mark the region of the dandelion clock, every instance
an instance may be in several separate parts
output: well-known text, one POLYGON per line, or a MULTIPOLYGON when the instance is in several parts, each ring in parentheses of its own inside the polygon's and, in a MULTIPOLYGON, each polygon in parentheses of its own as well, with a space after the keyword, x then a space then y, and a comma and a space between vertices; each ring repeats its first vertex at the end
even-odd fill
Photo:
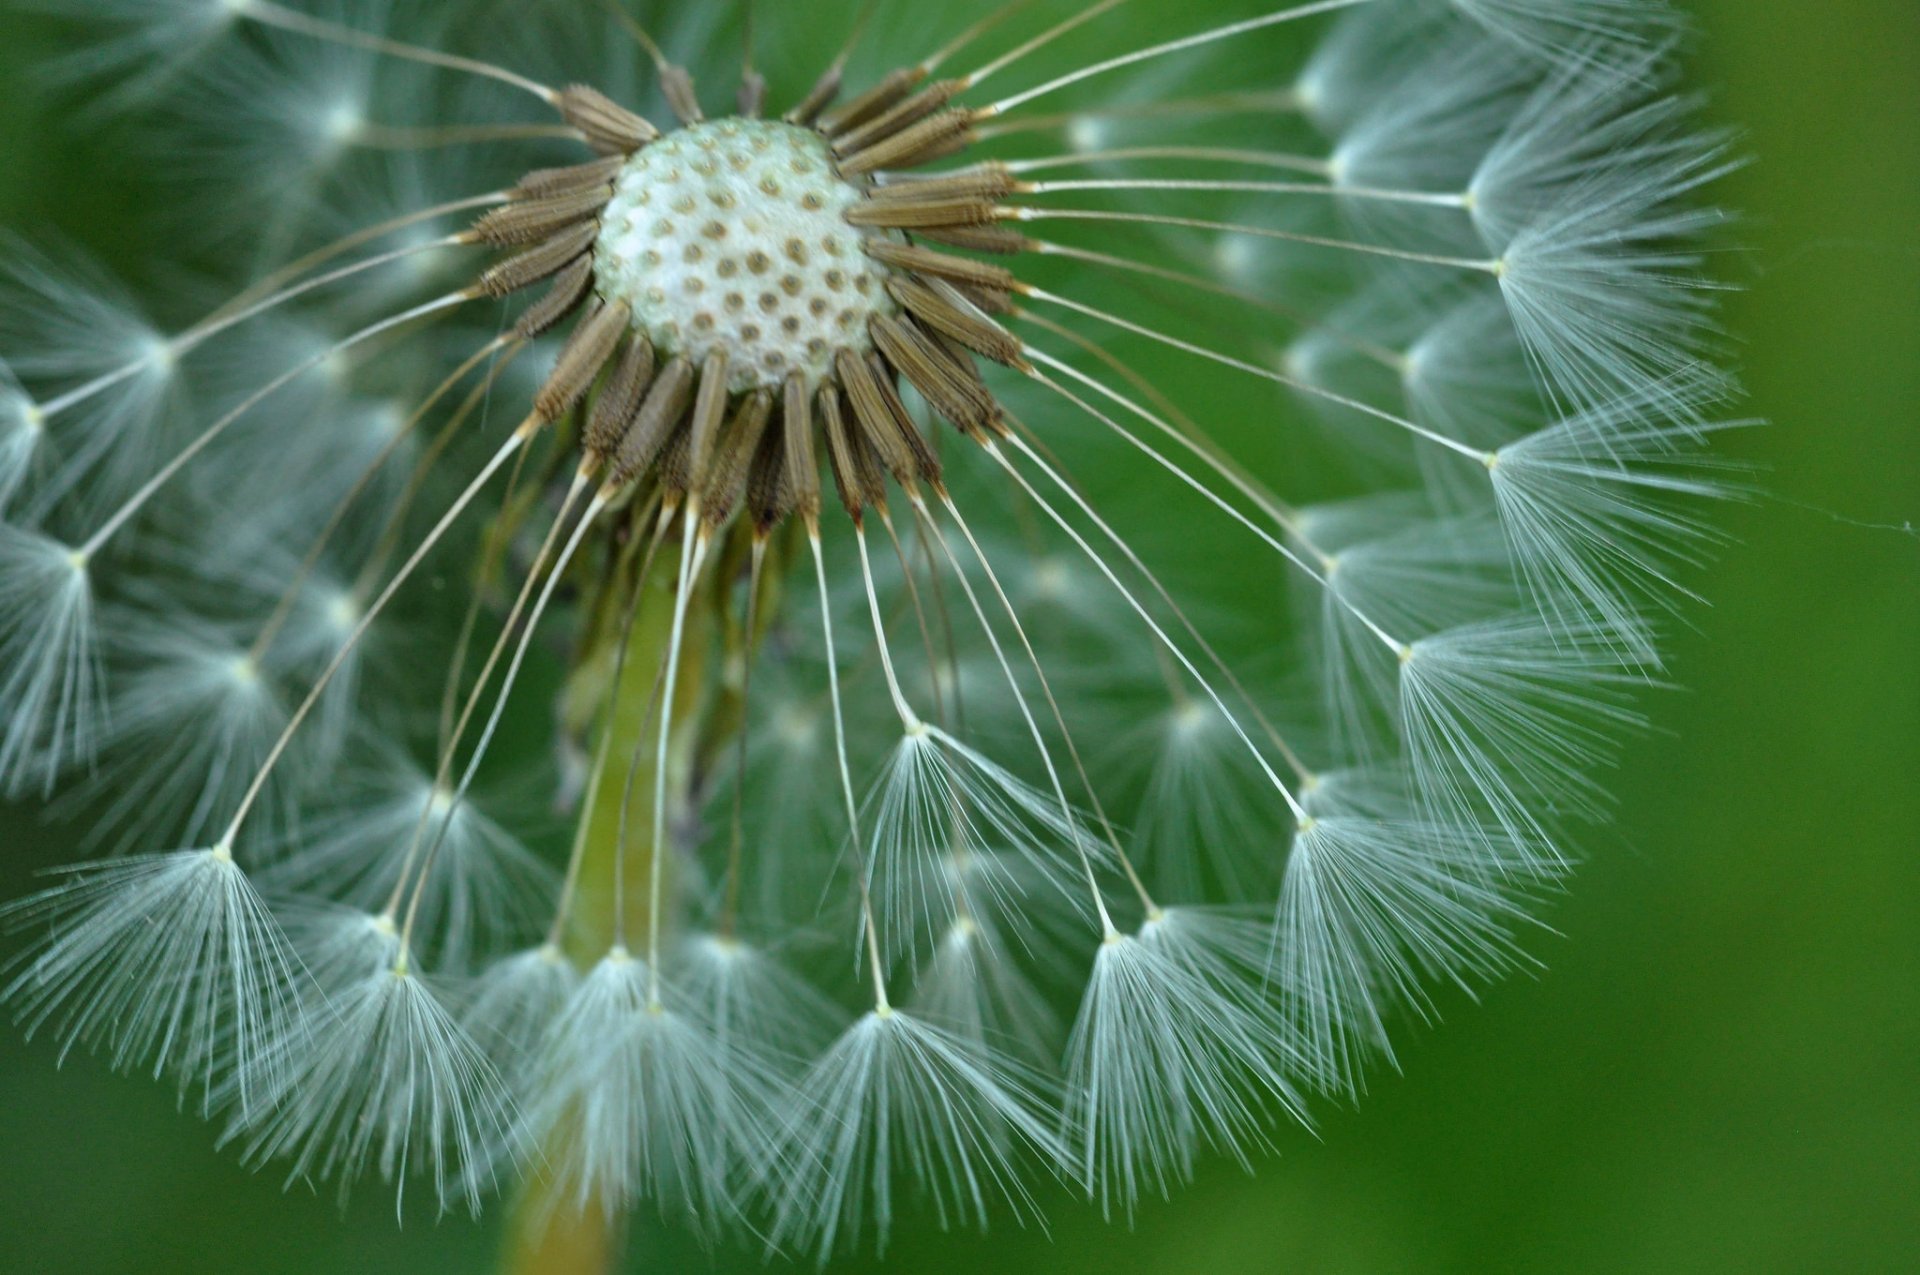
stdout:
POLYGON ((169 1085, 226 1156, 328 1194, 388 1193, 402 1216, 499 1212, 515 1270, 565 1269, 554 1252, 614 1253, 630 1218, 822 1266, 910 1228, 1036 1226, 1073 1196, 1118 1227, 1217 1159, 1256 1170, 1277 1141, 1359 1097, 1451 987, 1473 991, 1544 954, 1546 913, 1608 817, 1607 779, 1715 543, 1714 502, 1737 485, 1711 449, 1733 393, 1701 264, 1725 221, 1713 185, 1736 162, 1681 83, 1685 29, 1659 0, 1322 0, 1294 5, 1028 0, 998 6, 349 0, 32 0, 71 35, 50 66, 73 128, 126 137, 121 163, 151 173, 176 259, 122 282, 46 224, 0 240, 0 776, 16 819, 52 821, 72 859, 0 910, 11 944, 0 993, 22 1032, 169 1085))

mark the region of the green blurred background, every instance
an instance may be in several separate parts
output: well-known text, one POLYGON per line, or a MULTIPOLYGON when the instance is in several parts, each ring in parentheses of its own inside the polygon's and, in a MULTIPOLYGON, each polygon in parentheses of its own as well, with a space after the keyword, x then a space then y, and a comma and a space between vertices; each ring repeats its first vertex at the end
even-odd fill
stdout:
MULTIPOLYGON (((1672 653, 1678 691, 1655 703, 1659 732, 1633 747, 1617 783, 1621 816, 1535 946, 1546 971, 1448 1006, 1446 1025, 1408 1040, 1401 1075, 1379 1075, 1358 1112, 1325 1111, 1319 1140, 1293 1131, 1253 1178, 1214 1164, 1192 1189, 1144 1208, 1131 1231, 1065 1199, 1050 1200, 1051 1234, 1011 1229, 983 1238, 903 1228, 886 1264, 893 1271, 1074 1272, 1852 1272, 1920 1270, 1920 538, 1920 106, 1920 13, 1913 0, 1692 0, 1704 35, 1695 69, 1719 117, 1743 128, 1756 162, 1727 185, 1751 249, 1723 269, 1746 289, 1728 306, 1758 411, 1774 425, 1726 439, 1727 452, 1764 467, 1767 498, 1723 511, 1736 542, 1699 586, 1709 599, 1672 653)), ((53 1049, 0 1031, 0 1270, 50 1275, 115 1272, 478 1272, 492 1268, 487 1224, 395 1225, 389 1201, 370 1188, 342 1219, 331 1198, 242 1172, 160 1086, 117 1079, 83 1056, 55 1071, 53 1049)), ((76 142, 24 73, 45 50, 41 30, 0 3, 0 226, 62 225, 114 260, 117 187, 99 173, 141 160, 76 142)), ((635 1238, 634 1271, 701 1270, 709 1261, 683 1239, 643 1226, 635 1238)), ((17 895, 28 864, 49 854, 42 831, 8 825, 0 885, 17 895)), ((727 1251, 710 1260, 721 1269, 759 1270, 757 1255, 727 1251)))

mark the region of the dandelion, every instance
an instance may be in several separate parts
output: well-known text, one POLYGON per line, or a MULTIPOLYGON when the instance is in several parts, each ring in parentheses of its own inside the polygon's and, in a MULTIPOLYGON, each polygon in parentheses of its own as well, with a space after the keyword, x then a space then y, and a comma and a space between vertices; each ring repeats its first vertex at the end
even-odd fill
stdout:
POLYGON ((820 1261, 906 1225, 1035 1222, 1041 1184, 1059 1180, 1121 1218, 1219 1155, 1249 1166, 1324 1100, 1353 1097, 1442 985, 1472 989, 1531 959, 1538 900, 1561 884, 1606 805, 1604 775, 1715 534, 1706 507, 1731 489, 1708 449, 1732 386, 1715 353, 1708 189, 1733 161, 1674 86, 1678 28, 1653 0, 1312 0, 1211 26, 1167 6, 1132 43, 1112 1, 1007 4, 931 39, 924 6, 859 5, 811 63, 825 14, 665 3, 650 27, 619 6, 470 5, 423 28, 383 3, 216 0, 80 5, 44 0, 95 38, 61 67, 105 110, 138 99, 157 154, 219 198, 183 212, 233 290, 184 322, 176 295, 146 309, 68 249, 0 242, 0 786, 112 853, 0 912, 27 939, 0 991, 26 1029, 174 1079, 251 1162, 347 1191, 368 1175, 450 1210, 512 1195, 516 1252, 609 1241, 634 1209, 820 1261), (1182 404, 1154 384, 1176 362, 1222 390, 1182 404))
POLYGON ((1267 1105, 1297 1116, 1302 1111, 1287 1073, 1299 1065, 1287 1055, 1290 1048, 1261 1011, 1250 1010, 1239 990, 1249 972, 1215 959, 1205 946, 1190 942, 1186 930, 1206 923, 1195 915, 1172 929, 1165 913, 1151 917, 1137 936, 1110 932, 1097 953, 1069 1050, 1067 1119, 1077 1133, 1078 1172, 1104 1211, 1129 1211, 1146 1190, 1165 1196, 1176 1182, 1186 1179, 1203 1144, 1241 1158, 1266 1145, 1267 1105))
POLYGON ((374 1163, 385 1180, 402 1182, 421 1167, 434 1182, 442 1209, 459 1200, 478 1210, 485 1152, 506 1135, 506 1092, 491 1062, 422 981, 397 958, 394 967, 375 968, 353 984, 309 1007, 271 1047, 280 1052, 277 1081, 264 1096, 263 1110, 235 1128, 250 1161, 287 1160, 290 1179, 338 1179, 342 1195, 374 1163))
POLYGON ((871 1226, 884 1236, 893 1220, 893 1176, 905 1172, 926 1193, 942 1226, 961 1220, 984 1224, 990 1204, 1031 1211, 1032 1204, 1016 1157, 1025 1154, 1059 1170, 1066 1150, 1041 1113, 1045 1100, 1036 1081, 1014 1059, 996 1056, 929 1023, 883 1006, 861 1017, 805 1075, 802 1087, 814 1097, 795 1119, 782 1154, 788 1178, 775 1195, 773 1242, 803 1241, 824 1260, 842 1234, 871 1226))
POLYGON ((566 1145, 572 1149, 553 1166, 549 1198, 555 1207, 598 1207, 613 1216, 645 1199, 706 1229, 734 1220, 729 1178, 743 1162, 765 1163, 766 1101, 760 1074, 747 1053, 725 1048, 715 1028, 663 1003, 654 975, 631 955, 616 947, 587 973, 547 1030, 528 1089, 524 1136, 533 1145, 566 1145))

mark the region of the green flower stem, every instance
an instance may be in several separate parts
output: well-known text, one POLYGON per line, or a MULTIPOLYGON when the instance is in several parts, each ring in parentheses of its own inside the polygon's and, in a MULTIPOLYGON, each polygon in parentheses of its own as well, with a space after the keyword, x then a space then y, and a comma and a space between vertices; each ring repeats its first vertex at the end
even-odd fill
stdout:
MULTIPOLYGON (((584 971, 605 954, 616 937, 616 916, 627 947, 643 957, 649 941, 648 889, 656 848, 652 842, 654 770, 658 723, 650 712, 671 629, 678 561, 672 548, 665 548, 644 582, 627 640, 626 667, 615 690, 616 655, 636 586, 630 577, 640 555, 630 552, 601 574, 585 612, 590 626, 561 702, 561 717, 572 739, 590 739, 601 707, 612 701, 604 729, 613 731, 607 764, 591 807, 580 812, 589 829, 564 938, 568 958, 584 971), (622 803, 626 801, 624 887, 615 895, 616 853, 621 841, 622 803)), ((528 1176, 508 1216, 503 1241, 503 1271, 508 1275, 593 1275, 615 1269, 623 1249, 623 1218, 590 1201, 583 1210, 571 1199, 554 1201, 551 1179, 528 1176)), ((667 788, 670 812, 689 808, 695 757, 708 748, 711 650, 726 598, 710 576, 689 601, 679 682, 671 709, 673 727, 667 788)), ((563 1144, 542 1149, 548 1162, 563 1163, 569 1152, 563 1144)))

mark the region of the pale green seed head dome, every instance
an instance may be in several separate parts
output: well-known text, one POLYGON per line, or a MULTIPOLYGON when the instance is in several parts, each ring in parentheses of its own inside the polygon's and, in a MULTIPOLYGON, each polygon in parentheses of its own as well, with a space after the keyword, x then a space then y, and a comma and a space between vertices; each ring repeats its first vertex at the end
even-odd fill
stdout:
POLYGON ((869 320, 897 309, 884 288, 885 269, 863 252, 863 234, 844 219, 862 191, 836 172, 827 142, 817 132, 777 122, 731 118, 690 125, 637 153, 619 173, 594 253, 601 297, 630 306, 634 326, 664 355, 683 354, 697 364, 716 351, 728 353, 733 391, 776 387, 797 370, 813 385, 825 379, 837 349, 867 349, 869 320))

